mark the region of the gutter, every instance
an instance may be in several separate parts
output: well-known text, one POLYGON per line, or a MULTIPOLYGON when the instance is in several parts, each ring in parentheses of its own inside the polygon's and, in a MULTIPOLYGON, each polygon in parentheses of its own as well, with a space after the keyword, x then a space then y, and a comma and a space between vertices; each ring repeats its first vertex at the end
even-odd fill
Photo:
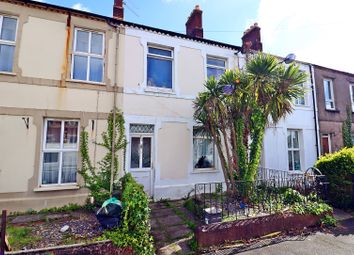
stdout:
POLYGON ((318 112, 316 96, 316 88, 314 76, 313 65, 309 65, 310 76, 311 80, 311 84, 313 103, 314 121, 315 126, 316 138, 316 144, 317 160, 320 156, 320 152, 319 139, 319 129, 318 116, 318 112))

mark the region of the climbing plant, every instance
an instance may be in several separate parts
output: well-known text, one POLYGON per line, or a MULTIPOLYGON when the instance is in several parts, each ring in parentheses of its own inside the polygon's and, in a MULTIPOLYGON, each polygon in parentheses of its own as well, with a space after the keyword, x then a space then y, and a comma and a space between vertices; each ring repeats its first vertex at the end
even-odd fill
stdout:
POLYGON ((250 58, 243 69, 228 70, 217 80, 213 77, 206 81, 204 92, 199 93, 194 103, 195 112, 194 117, 203 132, 212 137, 216 146, 229 192, 236 192, 236 180, 253 181, 256 176, 261 154, 262 143, 266 126, 271 122, 275 124, 293 110, 292 103, 294 99, 304 95, 303 87, 297 85, 306 81, 307 75, 299 70, 299 66, 292 64, 288 66, 283 65, 273 56, 260 53, 250 58))
POLYGON ((352 134, 351 135, 352 119, 352 111, 350 106, 347 106, 346 109, 347 117, 345 121, 343 122, 342 127, 343 142, 343 146, 348 148, 353 147, 352 134))
POLYGON ((98 169, 93 165, 89 156, 88 141, 88 134, 84 129, 81 133, 80 147, 82 167, 79 171, 83 178, 86 186, 89 190, 91 195, 94 199, 96 204, 101 205, 103 201, 110 197, 111 193, 110 190, 111 178, 113 175, 113 190, 117 189, 119 185, 118 169, 119 169, 118 153, 125 150, 127 142, 125 135, 124 120, 123 114, 118 109, 114 109, 109 114, 107 122, 107 130, 101 134, 102 138, 102 143, 96 143, 96 145, 105 148, 107 152, 101 161, 98 162, 98 169), (113 118, 115 113, 115 119, 113 118))

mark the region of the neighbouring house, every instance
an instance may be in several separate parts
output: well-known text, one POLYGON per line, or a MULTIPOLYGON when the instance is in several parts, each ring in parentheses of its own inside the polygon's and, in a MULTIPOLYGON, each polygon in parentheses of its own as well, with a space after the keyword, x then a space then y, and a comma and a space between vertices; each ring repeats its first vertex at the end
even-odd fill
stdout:
MULTIPOLYGON (((324 67, 318 65, 314 65, 314 74, 316 85, 316 90, 318 110, 319 129, 321 145, 321 154, 331 153, 340 150, 343 146, 343 136, 342 127, 343 123, 347 118, 347 107, 349 107, 350 112, 352 115, 352 120, 354 123, 354 74, 348 73, 324 67)), ((354 125, 352 125, 351 131, 353 143, 354 141, 354 125)))
MULTIPOLYGON (((89 132, 91 157, 96 165, 104 153, 94 142, 100 141, 100 134, 105 130, 108 113, 115 106, 124 112, 126 123, 126 135, 129 141, 122 167, 144 185, 146 192, 155 199, 168 198, 181 198, 191 192, 196 183, 223 181, 223 175, 213 141, 194 132, 193 101, 203 88, 204 81, 212 75, 217 77, 227 69, 240 68, 245 62, 243 51, 247 44, 255 51, 262 50, 260 28, 256 24, 244 33, 242 47, 209 40, 203 37, 202 12, 197 5, 186 22, 186 35, 124 21, 123 0, 114 0, 113 18, 34 1, 20 0, 1 0, 0 5, 0 203, 0 208, 6 208, 13 211, 58 206, 70 203, 83 203, 87 197, 87 190, 81 187, 84 182, 76 170, 80 168, 79 133, 84 129, 89 132)), ((316 127, 311 76, 312 65, 299 62, 301 69, 309 74, 308 82, 298 85, 308 88, 305 97, 294 100, 295 112, 275 126, 270 126, 266 131, 261 166, 292 172, 302 171, 313 165, 317 158, 316 127)))

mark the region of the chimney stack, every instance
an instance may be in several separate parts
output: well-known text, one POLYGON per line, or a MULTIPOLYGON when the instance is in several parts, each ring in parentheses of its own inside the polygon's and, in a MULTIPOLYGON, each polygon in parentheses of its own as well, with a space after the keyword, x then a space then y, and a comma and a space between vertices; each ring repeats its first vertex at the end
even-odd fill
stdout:
POLYGON ((118 20, 123 20, 124 16, 124 13, 123 0, 114 0, 113 13, 113 18, 117 19, 118 20))
POLYGON ((257 23, 254 23, 250 28, 245 31, 242 37, 242 46, 243 52, 245 52, 247 48, 249 50, 262 51, 262 44, 261 39, 260 28, 257 23))
POLYGON ((202 11, 199 6, 200 5, 196 5, 194 9, 189 17, 187 22, 186 25, 186 33, 189 37, 190 36, 198 38, 203 38, 203 34, 202 17, 202 11))

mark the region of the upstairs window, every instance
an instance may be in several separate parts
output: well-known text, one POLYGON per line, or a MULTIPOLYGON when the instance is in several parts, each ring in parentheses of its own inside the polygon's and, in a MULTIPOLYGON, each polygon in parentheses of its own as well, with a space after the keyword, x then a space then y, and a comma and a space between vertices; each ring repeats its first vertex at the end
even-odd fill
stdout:
POLYGON ((328 79, 324 79, 324 86, 325 104, 325 108, 329 110, 334 110, 335 108, 334 96, 333 89, 333 81, 328 79))
POLYGON ((148 46, 147 65, 147 86, 152 87, 168 89, 172 89, 173 65, 173 52, 171 49, 148 46))
POLYGON ((350 90, 350 96, 351 100, 352 112, 354 112, 354 84, 350 84, 349 88, 350 90))
POLYGON ((104 63, 104 37, 103 33, 96 32, 79 29, 76 29, 75 32, 74 49, 73 58, 72 79, 77 80, 94 82, 103 83, 104 63))
POLYGON ((201 169, 214 168, 215 166, 215 161, 214 144, 213 140, 209 137, 202 135, 195 129, 193 131, 193 164, 195 169, 201 169))
POLYGON ((211 76, 213 76, 218 80, 220 76, 221 75, 225 72, 226 68, 226 60, 221 58, 207 56, 207 76, 209 80, 211 76))
POLYGON ((5 72, 12 72, 13 68, 13 64, 14 56, 16 41, 17 19, 13 17, 3 16, 0 15, 0 71, 5 72))
POLYGON ((75 120, 68 120, 46 119, 45 122, 44 141, 42 159, 42 185, 76 183, 77 164, 78 156, 78 144, 79 122, 75 120))
POLYGON ((301 170, 300 150, 299 137, 299 131, 297 130, 288 130, 287 134, 288 152, 288 167, 290 171, 297 170, 301 170))
MULTIPOLYGON (((300 96, 302 97, 295 98, 294 104, 298 106, 304 106, 305 104, 305 98, 304 96, 300 96)), ((298 84, 298 86, 303 88, 304 86, 304 84, 298 84)))

